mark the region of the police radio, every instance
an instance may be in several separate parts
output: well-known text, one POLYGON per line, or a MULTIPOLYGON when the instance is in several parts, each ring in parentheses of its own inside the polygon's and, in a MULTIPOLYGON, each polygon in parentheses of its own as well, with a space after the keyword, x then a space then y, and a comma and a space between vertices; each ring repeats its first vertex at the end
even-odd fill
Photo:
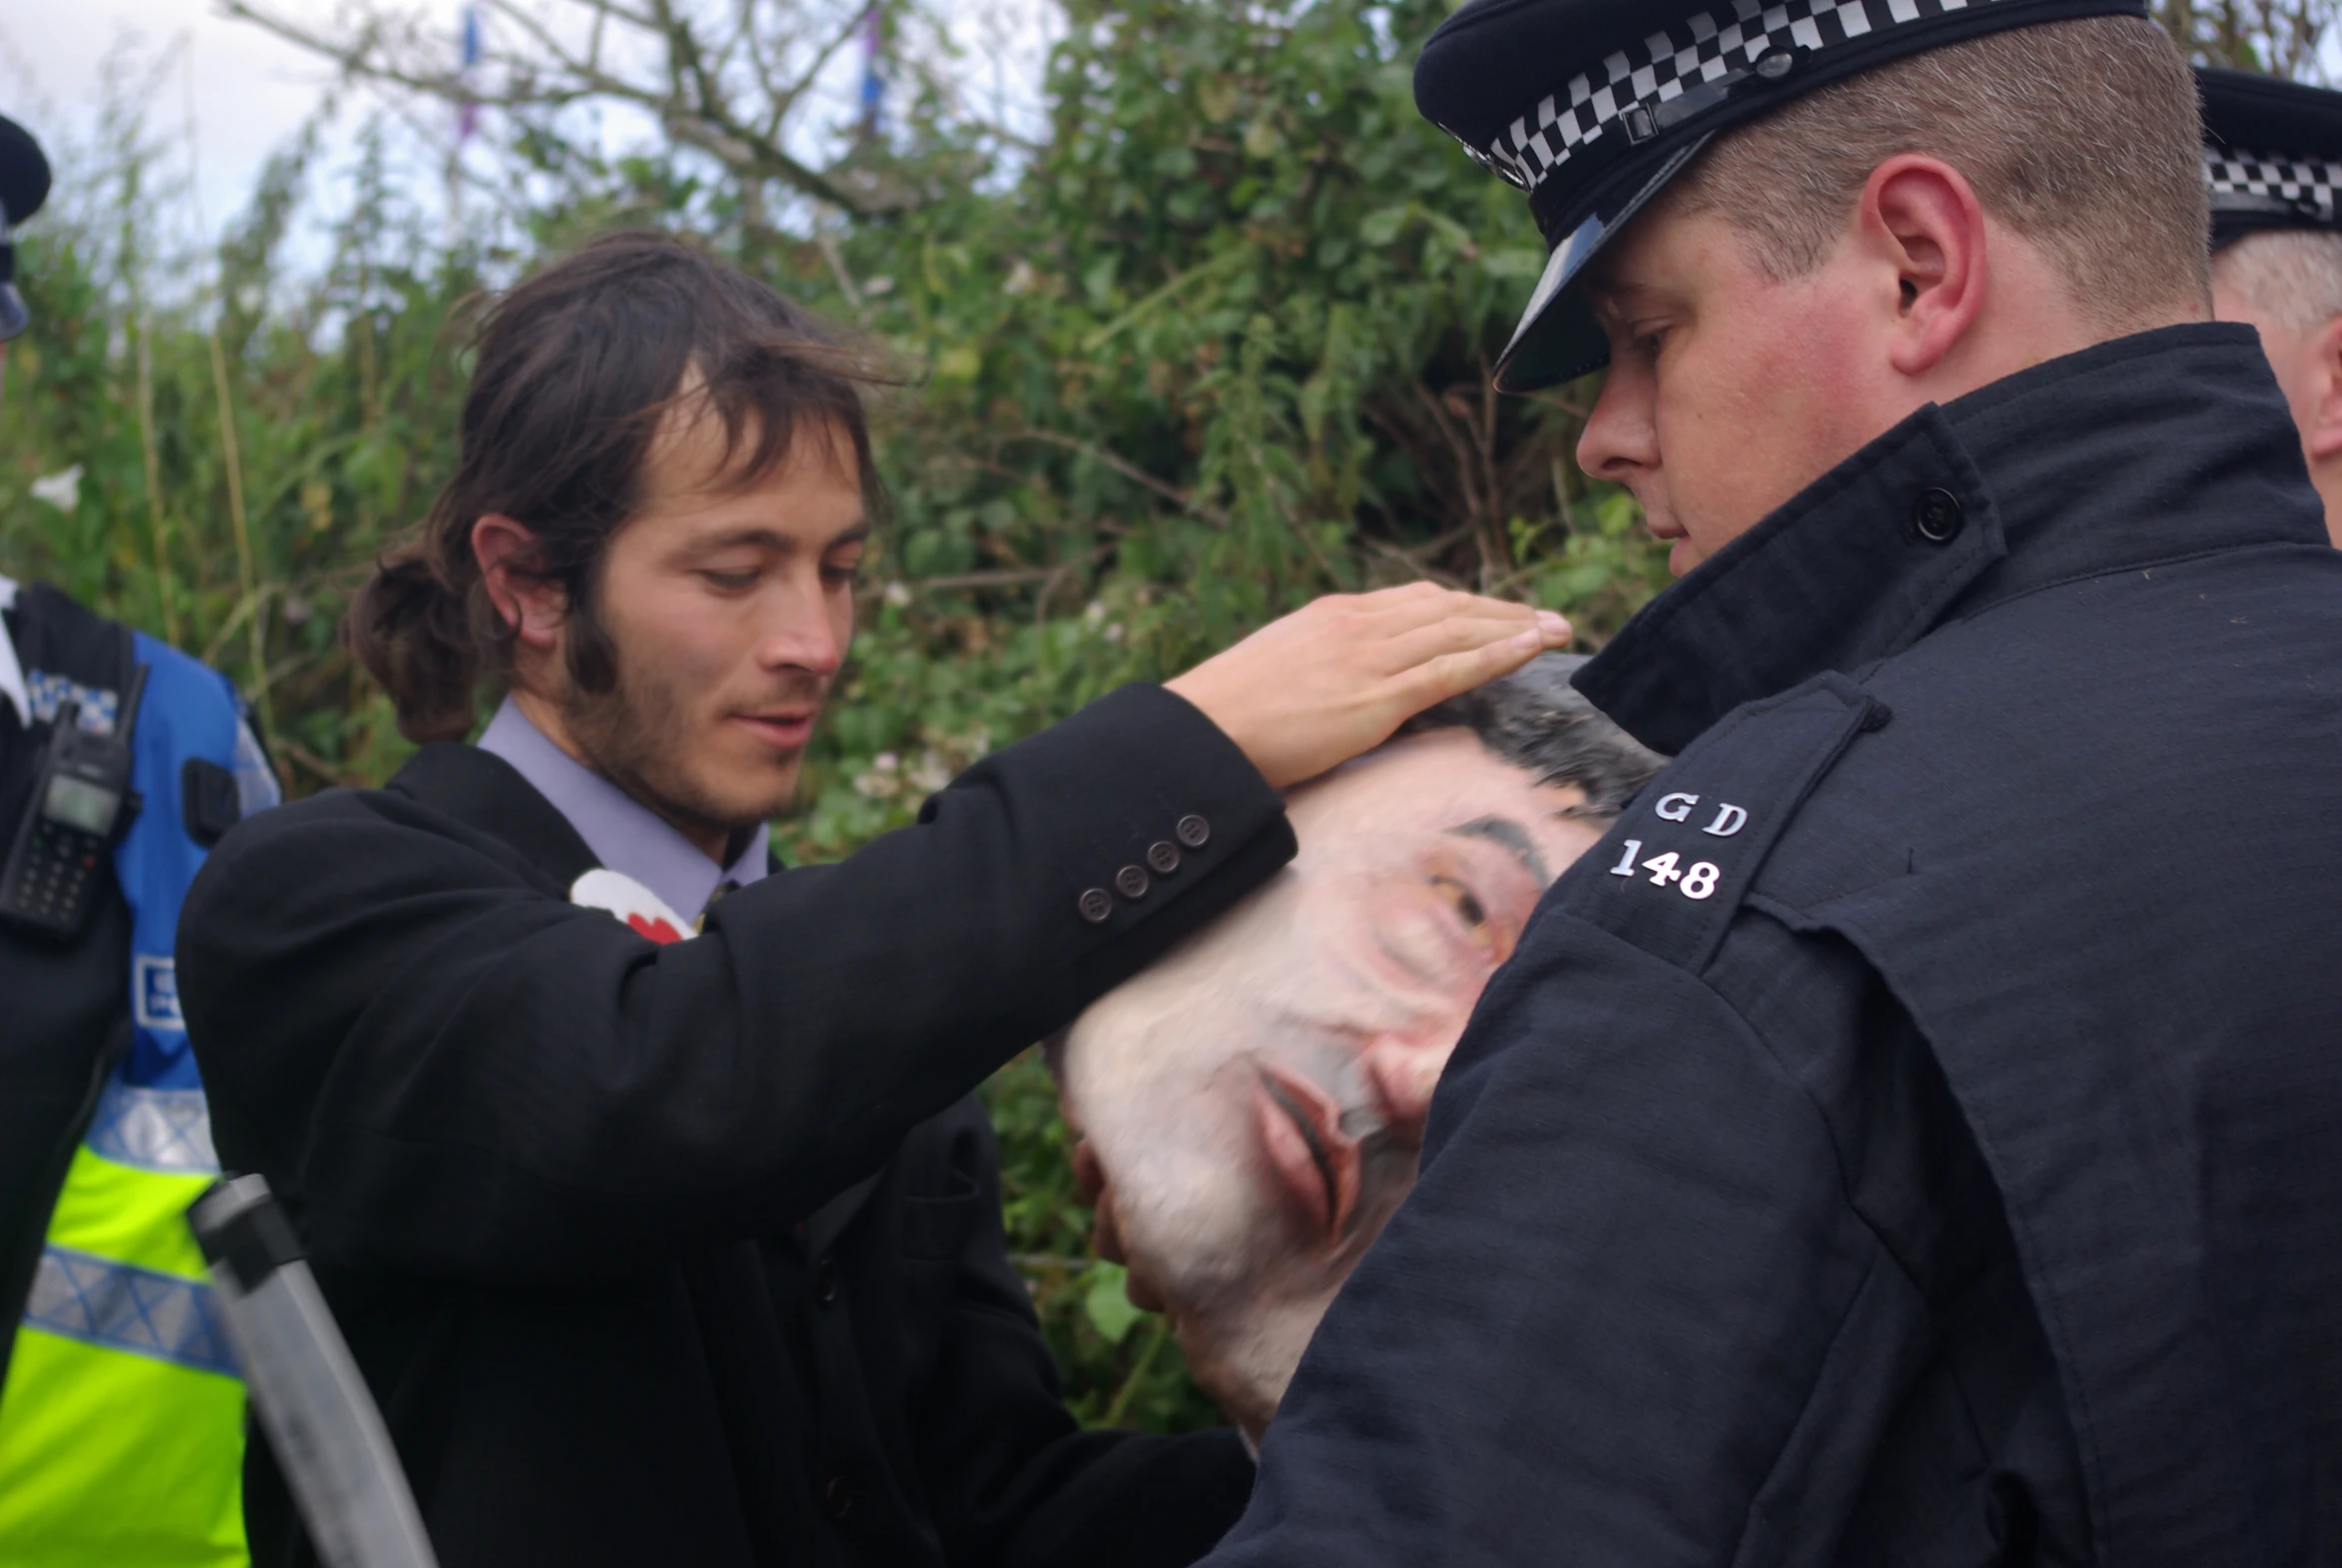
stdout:
POLYGON ((0 919, 64 940, 79 935, 103 887, 102 862, 139 807, 130 787, 133 765, 131 738, 148 673, 146 664, 134 664, 111 732, 102 736, 85 731, 79 723, 79 703, 70 699, 59 706, 28 807, 16 830, 0 880, 0 919))

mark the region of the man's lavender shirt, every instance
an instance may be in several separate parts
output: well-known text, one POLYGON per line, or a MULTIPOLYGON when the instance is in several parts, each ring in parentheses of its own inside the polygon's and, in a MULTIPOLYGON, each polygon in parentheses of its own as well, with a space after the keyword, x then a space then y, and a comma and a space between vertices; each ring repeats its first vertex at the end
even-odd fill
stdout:
POLYGON ((743 887, 764 877, 769 868, 768 829, 760 823, 732 865, 720 868, 662 818, 607 779, 583 766, 542 733, 507 695, 476 745, 506 762, 562 814, 603 867, 633 879, 686 919, 696 919, 724 880, 743 887))

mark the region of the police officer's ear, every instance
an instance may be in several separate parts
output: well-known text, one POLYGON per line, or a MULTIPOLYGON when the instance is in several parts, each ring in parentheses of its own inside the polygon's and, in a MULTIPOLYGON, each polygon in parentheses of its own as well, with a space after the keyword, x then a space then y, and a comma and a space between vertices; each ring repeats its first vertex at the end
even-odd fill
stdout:
POLYGON ((508 516, 491 512, 478 518, 471 532, 471 546, 491 603, 521 646, 549 652, 559 645, 561 625, 566 607, 565 596, 559 582, 538 568, 538 541, 534 530, 508 516))
POLYGON ((2342 455, 2342 317, 2335 317, 2307 336, 2303 346, 2303 374, 2307 383, 2301 402, 2302 436, 2306 453, 2313 465, 2342 455))
POLYGON ((1893 369, 1906 376, 1925 376, 1945 360, 1974 326, 1986 298, 1985 222, 1981 206, 1967 179, 1945 161, 1922 154, 1903 154, 1880 163, 1866 183, 1856 214, 1861 255, 1884 285, 1892 277, 1895 319, 1888 332, 1888 352, 1893 369))

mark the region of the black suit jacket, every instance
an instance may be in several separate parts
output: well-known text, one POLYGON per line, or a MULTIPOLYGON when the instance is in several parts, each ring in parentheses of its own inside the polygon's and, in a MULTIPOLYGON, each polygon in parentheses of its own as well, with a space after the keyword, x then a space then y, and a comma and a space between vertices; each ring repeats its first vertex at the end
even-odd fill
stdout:
MULTIPOLYGON (((225 1165, 264 1173, 286 1199, 392 1431, 445 1568, 666 1564, 1176 1564, 1199 1555, 1243 1506, 1250 1467, 1231 1433, 1165 1439, 1077 1431, 1002 1235, 993 1135, 970 1093, 994 1068, 1262 880, 1293 852, 1279 798, 1212 724, 1161 688, 1131 687, 977 766, 927 804, 919 823, 834 866, 780 872, 716 905, 698 939, 660 948, 564 895, 593 858, 559 814, 502 761, 469 747, 426 747, 385 791, 332 793, 259 817, 224 840, 190 895, 181 929, 179 979, 225 1165), (1193 817, 1209 836, 1096 924, 1081 903, 1193 817)), ((263 1444, 246 1478, 255 1557, 263 1567, 314 1560, 263 1444)))

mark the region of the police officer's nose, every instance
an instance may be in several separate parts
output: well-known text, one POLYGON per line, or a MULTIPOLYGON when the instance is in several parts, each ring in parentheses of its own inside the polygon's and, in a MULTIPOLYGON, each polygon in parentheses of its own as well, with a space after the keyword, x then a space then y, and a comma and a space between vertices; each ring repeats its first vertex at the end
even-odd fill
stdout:
POLYGON ((1632 366, 1614 364, 1579 438, 1576 455, 1580 469, 1589 476, 1624 483, 1659 464, 1659 447, 1645 380, 1632 366))

